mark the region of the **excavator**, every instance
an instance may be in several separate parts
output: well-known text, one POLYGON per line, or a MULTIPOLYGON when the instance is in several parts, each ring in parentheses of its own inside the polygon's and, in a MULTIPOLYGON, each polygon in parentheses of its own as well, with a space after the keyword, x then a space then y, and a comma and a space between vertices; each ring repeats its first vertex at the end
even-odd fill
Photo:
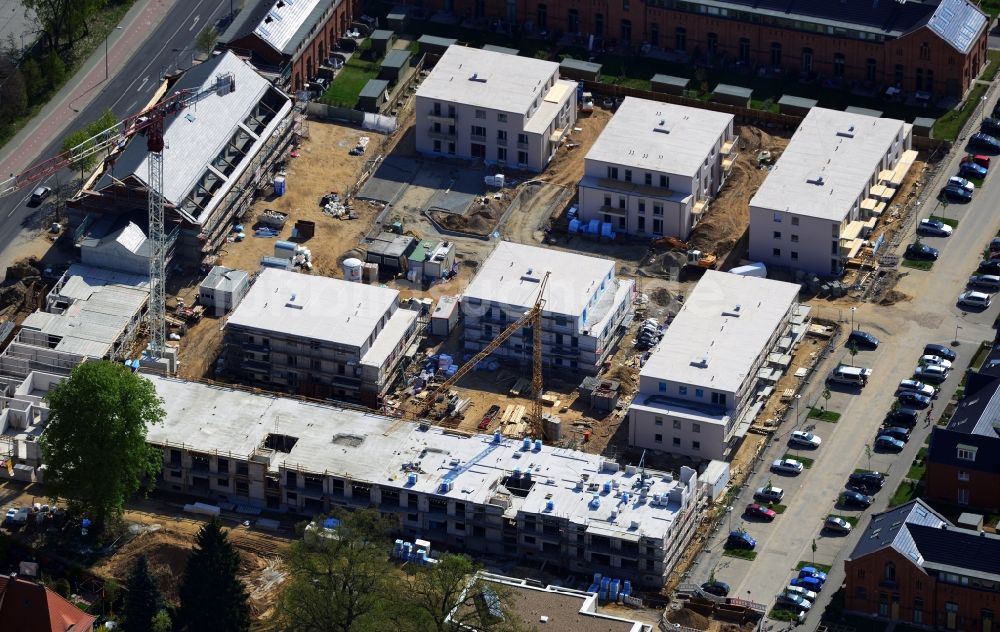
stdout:
POLYGON ((714 269, 717 262, 717 256, 713 254, 704 252, 696 249, 690 249, 687 243, 674 237, 666 236, 653 239, 651 245, 654 248, 664 248, 672 250, 681 250, 686 252, 686 265, 696 267, 707 269, 714 269))

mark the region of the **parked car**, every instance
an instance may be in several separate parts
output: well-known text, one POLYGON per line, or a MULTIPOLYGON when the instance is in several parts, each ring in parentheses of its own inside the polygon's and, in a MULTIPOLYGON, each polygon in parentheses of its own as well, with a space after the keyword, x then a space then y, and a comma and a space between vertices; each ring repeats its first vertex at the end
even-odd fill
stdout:
POLYGON ((803 611, 808 611, 812 605, 812 603, 799 595, 784 593, 777 595, 776 604, 778 607, 803 611))
POLYGON ((968 142, 968 146, 990 153, 1000 153, 1000 140, 988 134, 982 132, 978 132, 971 135, 968 142))
POLYGON ((753 550, 756 545, 756 540, 746 532, 742 531, 731 531, 727 538, 725 548, 729 548, 753 550))
POLYGON ((985 178, 989 169, 975 162, 970 161, 961 163, 959 167, 959 176, 966 178, 970 178, 981 179, 985 178))
POLYGON ((977 268, 978 272, 989 274, 1000 275, 1000 259, 989 259, 987 260, 981 260, 977 268))
POLYGON ((844 384, 855 387, 865 387, 872 374, 872 369, 865 367, 855 367, 844 365, 839 365, 827 378, 828 382, 844 384))
POLYGON ((967 283, 968 286, 991 292, 1000 291, 1000 275, 975 274, 977 275, 971 275, 967 283))
POLYGON ((947 200, 948 202, 961 203, 967 203, 972 201, 972 193, 963 187, 949 184, 942 189, 939 195, 939 199, 947 200))
POLYGON ((14 520, 18 513, 19 509, 15 507, 11 507, 7 509, 3 522, 6 525, 13 524, 14 520))
POLYGON ((981 124, 981 130, 986 133, 991 134, 995 134, 1000 132, 1000 120, 988 117, 984 118, 981 124))
POLYGON ((963 177, 959 176, 953 176, 949 178, 948 183, 950 185, 956 185, 965 188, 971 192, 974 192, 975 188, 975 184, 963 177))
POLYGON ((828 516, 824 522, 823 528, 830 532, 841 534, 849 534, 852 528, 851 524, 842 518, 835 516, 828 516))
POLYGON ((956 355, 954 351, 948 347, 944 345, 934 343, 930 343, 925 346, 923 353, 926 355, 934 355, 947 360, 952 361, 956 360, 956 355))
POLYGON ((799 587, 817 593, 823 588, 823 582, 813 577, 796 577, 789 583, 793 586, 799 587))
POLYGON ((727 597, 731 589, 730 585, 722 581, 714 580, 702 584, 701 588, 704 592, 721 597, 727 597))
POLYGON ((852 342, 860 349, 869 349, 873 350, 878 348, 879 344, 879 339, 870 333, 860 330, 852 330, 848 337, 848 343, 852 342))
POLYGON ((785 593, 798 595, 811 602, 815 602, 818 596, 817 593, 803 588, 799 586, 789 585, 784 590, 785 593))
POLYGON ((944 357, 933 354, 923 354, 918 361, 920 365, 929 365, 940 366, 946 369, 952 369, 952 362, 944 357))
POLYGON ((903 442, 908 442, 911 433, 909 429, 901 426, 887 426, 879 429, 878 434, 888 436, 903 442))
POLYGON ((827 573, 820 571, 816 568, 811 566, 806 566, 799 570, 799 575, 797 576, 801 578, 806 577, 814 577, 824 583, 826 582, 827 578, 827 573))
POLYGON ((939 365, 922 365, 917 367, 913 376, 922 381, 934 384, 939 384, 947 380, 951 370, 939 365))
POLYGON ((983 154, 977 154, 965 159, 967 161, 980 166, 988 170, 991 164, 991 157, 987 155, 983 154))
POLYGON ((756 490, 753 495, 754 499, 763 502, 771 502, 773 503, 780 502, 783 497, 783 489, 772 486, 770 487, 761 487, 756 490))
POLYGON ((884 483, 884 475, 876 471, 862 471, 850 474, 846 485, 848 489, 852 489, 858 491, 868 494, 875 493, 881 490, 884 483))
POLYGON ((879 435, 874 442, 874 448, 877 449, 893 452, 899 452, 903 450, 905 446, 904 442, 887 435, 879 435))
MULTIPOLYGON (((918 233, 929 236, 944 237, 950 236, 954 229, 949 225, 944 223, 939 220, 929 219, 921 219, 917 228, 918 233)), ((963 190, 969 191, 963 187, 959 187, 963 190)), ((958 185, 948 185, 953 187, 958 185)), ((971 196, 971 192, 968 194, 971 196)))
POLYGON ((966 307, 970 307, 982 309, 986 309, 990 306, 991 302, 989 295, 983 292, 971 291, 967 291, 960 294, 958 298, 958 304, 966 307))
POLYGON ((803 464, 797 460, 788 458, 773 461, 771 468, 772 471, 785 474, 796 475, 802 472, 804 468, 803 464))
POLYGON ((757 503, 748 504, 743 514, 749 518, 753 518, 768 521, 773 521, 777 514, 774 510, 757 503))
POLYGON ((864 508, 869 508, 873 501, 873 497, 853 490, 846 490, 841 493, 842 501, 845 506, 852 506, 864 508))
POLYGON ((884 423, 891 425, 901 425, 914 426, 918 420, 919 413, 916 409, 905 407, 901 407, 889 412, 886 416, 884 423))
POLYGON ((811 432, 799 431, 792 431, 788 441, 789 445, 795 445, 808 448, 817 448, 822 444, 822 439, 811 432))
POLYGON ((937 249, 921 243, 914 243, 907 246, 904 255, 905 258, 915 260, 936 261, 939 256, 939 252, 937 249))
POLYGON ((904 379, 899 384, 897 388, 897 394, 904 392, 914 392, 932 398, 936 398, 939 389, 924 383, 918 380, 904 379))
POLYGON ((923 410, 929 407, 931 403, 931 398, 914 392, 906 392, 898 393, 897 398, 902 406, 923 410))
POLYGON ((39 186, 34 189, 29 199, 29 206, 38 206, 51 194, 52 190, 50 187, 43 186, 39 186))

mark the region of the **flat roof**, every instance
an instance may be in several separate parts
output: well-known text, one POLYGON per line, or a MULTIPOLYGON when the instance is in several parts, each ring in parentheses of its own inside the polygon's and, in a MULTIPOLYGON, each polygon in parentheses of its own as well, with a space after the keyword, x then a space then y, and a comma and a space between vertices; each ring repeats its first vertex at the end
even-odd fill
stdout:
POLYGON ((516 56, 463 46, 450 46, 421 84, 416 96, 423 98, 517 113, 523 115, 548 91, 548 83, 558 72, 558 64, 538 59, 516 56))
POLYGON ((261 271, 253 285, 228 320, 227 326, 241 327, 361 348, 376 328, 379 322, 398 300, 397 290, 326 277, 310 275, 271 268, 266 268, 261 271))
POLYGON ((688 78, 674 76, 663 74, 656 74, 651 78, 651 83, 656 84, 675 85, 683 88, 688 86, 691 80, 688 78))
POLYGON ((73 263, 64 274, 62 286, 52 290, 49 296, 58 296, 71 302, 62 314, 40 311, 33 312, 22 322, 22 328, 36 330, 60 339, 54 350, 97 358, 106 356, 148 301, 149 291, 149 277, 73 263))
POLYGON ((854 114, 858 114, 871 117, 878 118, 882 117, 883 111, 855 106, 848 106, 845 110, 846 113, 854 114))
POLYGON ((734 117, 730 114, 630 97, 626 97, 587 154, 586 159, 686 176, 696 175, 718 140, 732 125, 734 117))
POLYGON ((429 35, 423 35, 416 41, 422 45, 427 45, 441 47, 448 47, 456 45, 458 40, 453 38, 447 38, 429 35))
POLYGON ((417 240, 413 237, 408 235, 398 235, 394 233, 382 232, 367 245, 367 253, 381 256, 398 257, 404 256, 417 240))
POLYGON ((393 49, 388 52, 381 63, 381 67, 386 68, 399 68, 405 65, 411 57, 411 53, 407 50, 401 49, 393 49))
POLYGON ((249 275, 246 271, 216 265, 212 268, 209 273, 200 285, 200 288, 227 291, 232 291, 245 281, 249 275))
POLYGON ((368 350, 360 360, 360 364, 379 367, 383 366, 388 358, 396 348, 400 340, 404 338, 405 334, 417 319, 419 314, 415 311, 408 309, 397 309, 382 329, 368 350))
POLYGON ((164 423, 150 426, 146 440, 152 444, 182 446, 197 452, 267 455, 270 470, 282 468, 346 477, 352 480, 482 504, 497 500, 498 494, 510 500, 508 512, 543 513, 621 537, 667 538, 679 513, 690 505, 698 474, 685 466, 679 477, 646 469, 649 494, 641 500, 636 492, 641 479, 635 468, 618 469, 618 464, 600 456, 552 446, 524 450, 521 440, 503 439, 496 444, 492 435, 457 434, 441 427, 423 426, 367 411, 346 409, 318 403, 146 374, 164 401, 164 423), (262 448, 268 435, 275 432, 298 439, 287 453, 262 448), (507 492, 513 472, 531 474, 516 479, 522 488, 517 496, 507 492), (417 483, 409 485, 406 475, 413 463, 420 463, 417 483), (627 503, 615 495, 624 490, 631 493, 627 503), (603 483, 611 483, 614 493, 602 493, 603 483), (596 492, 600 506, 589 505, 596 492), (442 483, 451 483, 450 490, 442 490, 442 483))
POLYGON ((841 222, 855 202, 867 192, 869 182, 880 166, 881 161, 897 138, 906 135, 905 123, 896 119, 877 118, 818 107, 813 107, 802 121, 788 145, 750 202, 750 206, 841 222))
POLYGON ((389 84, 388 80, 374 79, 370 79, 365 85, 359 94, 359 98, 378 98, 387 92, 389 84))
POLYGON ((724 84, 720 83, 713 89, 713 93, 739 97, 744 97, 748 99, 752 96, 753 89, 729 84, 724 84))
POLYGON ((778 102, 779 106, 784 105, 808 109, 814 107, 818 104, 818 100, 814 99, 789 95, 782 95, 778 102))
POLYGON ((501 241, 481 266, 463 294, 463 300, 473 299, 527 309, 535 304, 540 282, 547 272, 551 273, 546 287, 544 312, 579 317, 590 304, 594 295, 614 277, 615 262, 611 260, 552 249, 501 241))
POLYGON ((518 56, 520 51, 518 49, 491 44, 487 44, 481 47, 485 50, 505 54, 518 56))
POLYGON ((599 73, 602 68, 602 64, 594 62, 592 62, 570 58, 565 58, 559 64, 561 68, 566 68, 580 70, 591 73, 599 73))
POLYGON ((391 38, 395 35, 394 31, 386 29, 379 29, 372 32, 369 39, 376 40, 387 40, 391 38))
POLYGON ((751 370, 754 363, 798 296, 799 285, 786 282, 708 270, 687 298, 655 350, 640 372, 641 377, 703 386, 719 391, 736 391, 751 370))

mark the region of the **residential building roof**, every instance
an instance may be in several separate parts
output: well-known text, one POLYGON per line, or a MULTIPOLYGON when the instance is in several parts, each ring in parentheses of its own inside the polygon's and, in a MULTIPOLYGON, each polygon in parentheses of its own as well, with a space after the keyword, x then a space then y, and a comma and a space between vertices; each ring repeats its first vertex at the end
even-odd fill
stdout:
POLYGON ((964 397, 958 404, 947 426, 947 430, 967 434, 973 434, 996 439, 1000 437, 1000 383, 1000 379, 994 378, 972 392, 967 391, 964 397))
POLYGON ((252 34, 277 52, 292 57, 311 36, 324 13, 342 0, 259 0, 250 6, 245 6, 236 16, 231 24, 219 38, 219 42, 228 43, 252 34))
POLYGON ((880 170, 881 161, 896 140, 905 138, 911 126, 896 119, 875 118, 817 107, 813 107, 797 129, 788 145, 750 202, 750 206, 841 222, 860 198, 865 196, 873 174, 880 170))
POLYGON ((697 471, 683 466, 678 476, 646 469, 647 496, 639 496, 640 473, 634 466, 620 470, 617 463, 602 456, 546 445, 525 450, 522 441, 483 435, 459 435, 444 428, 407 422, 365 410, 349 410, 325 404, 151 375, 146 375, 164 401, 165 419, 149 428, 147 442, 157 445, 181 445, 200 452, 268 456, 270 470, 288 469, 344 477, 356 482, 405 489, 478 504, 496 502, 508 504, 507 512, 551 515, 585 527, 589 532, 637 541, 643 537, 667 540, 671 536, 680 513, 690 507, 696 493, 697 471), (270 432, 297 438, 288 451, 263 450, 270 432), (417 482, 406 480, 416 464, 417 482), (603 492, 605 482, 612 491, 603 492))
POLYGON ((932 431, 928 450, 927 461, 934 464, 945 465, 965 470, 1000 474, 1000 438, 996 434, 990 435, 964 432, 960 430, 935 427, 932 431), (960 448, 964 454, 972 453, 972 459, 958 457, 960 448))
POLYGON ((548 92, 552 78, 558 77, 558 63, 456 45, 449 47, 419 87, 417 97, 525 115, 533 108, 541 105, 542 98, 548 92))
POLYGON ((382 320, 398 301, 399 291, 327 277, 309 275, 271 268, 264 268, 244 298, 228 319, 227 326, 241 327, 309 340, 324 341, 363 349, 373 333, 379 328, 382 320))
MULTIPOLYGON (((190 89, 204 92, 204 96, 181 113, 167 118, 164 123, 163 176, 163 197, 192 223, 202 223, 207 219, 242 171, 239 167, 227 177, 216 166, 220 154, 238 131, 250 136, 252 143, 242 147, 238 164, 243 165, 256 153, 256 147, 266 141, 291 107, 290 100, 278 91, 251 66, 231 52, 225 52, 187 71, 174 87, 174 91, 190 89), (246 120, 269 93, 280 96, 281 104, 271 103, 277 113, 263 130, 255 129, 255 124, 247 125, 246 120), (221 180, 201 209, 193 210, 183 204, 205 177, 211 180, 210 186, 221 180), (232 73, 235 89, 217 89, 219 77, 232 73)), ((145 187, 149 176, 149 154, 145 141, 138 137, 130 142, 94 187, 99 190, 112 186, 118 181, 132 179, 145 187)))
POLYGON ((18 632, 90 632, 97 617, 83 612, 69 601, 43 585, 12 575, 0 575, 0 629, 18 632))
POLYGON ((975 530, 956 527, 934 510, 920 498, 893 509, 873 515, 861 538, 850 555, 850 559, 854 560, 890 547, 925 570, 940 571, 995 581, 1000 580, 1000 536, 975 530))
POLYGON ((535 305, 541 280, 550 272, 544 295, 544 312, 575 317, 583 317, 596 296, 614 277, 614 261, 552 249, 501 241, 487 259, 479 267, 474 278, 463 294, 463 300, 476 299, 487 302, 527 309, 535 305))
POLYGON ((240 284, 244 283, 248 276, 246 271, 229 268, 222 266, 213 266, 209 273, 200 285, 201 288, 219 291, 234 291, 240 284))
POLYGON ((754 364, 798 297, 799 285, 785 282, 708 270, 687 298, 655 350, 641 370, 640 376, 665 381, 702 386, 714 390, 735 392, 754 369, 754 364))
MULTIPOLYGON (((603 162, 656 172, 692 176, 696 174, 718 143, 720 136, 724 137, 732 127, 734 116, 727 114, 627 96, 586 155, 586 160, 603 162)), ((642 184, 642 175, 635 174, 632 181, 642 184)))

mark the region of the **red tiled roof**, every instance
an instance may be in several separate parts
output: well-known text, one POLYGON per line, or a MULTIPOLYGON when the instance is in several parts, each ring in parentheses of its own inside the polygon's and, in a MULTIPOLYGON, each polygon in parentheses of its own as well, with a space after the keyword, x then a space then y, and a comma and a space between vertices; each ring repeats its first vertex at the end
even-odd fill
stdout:
POLYGON ((86 614, 69 601, 42 585, 16 577, 0 576, 0 631, 9 632, 92 632, 96 617, 86 614))

